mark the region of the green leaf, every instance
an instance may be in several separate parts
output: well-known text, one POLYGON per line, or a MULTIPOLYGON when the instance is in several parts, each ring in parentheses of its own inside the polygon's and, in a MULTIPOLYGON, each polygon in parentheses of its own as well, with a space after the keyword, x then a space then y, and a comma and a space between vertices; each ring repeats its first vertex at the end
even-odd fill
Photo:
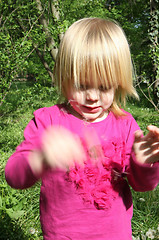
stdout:
POLYGON ((6 212, 11 219, 15 219, 16 220, 24 214, 24 211, 23 210, 15 211, 11 208, 7 209, 6 208, 6 212))
POLYGON ((2 208, 2 197, 0 195, 0 208, 2 208))

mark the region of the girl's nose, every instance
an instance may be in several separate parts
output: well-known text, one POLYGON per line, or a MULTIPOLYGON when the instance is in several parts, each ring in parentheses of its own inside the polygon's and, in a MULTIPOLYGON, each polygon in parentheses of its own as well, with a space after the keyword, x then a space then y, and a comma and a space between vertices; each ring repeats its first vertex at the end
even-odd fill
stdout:
POLYGON ((97 89, 90 89, 86 90, 86 99, 92 101, 97 101, 99 98, 99 93, 97 89))

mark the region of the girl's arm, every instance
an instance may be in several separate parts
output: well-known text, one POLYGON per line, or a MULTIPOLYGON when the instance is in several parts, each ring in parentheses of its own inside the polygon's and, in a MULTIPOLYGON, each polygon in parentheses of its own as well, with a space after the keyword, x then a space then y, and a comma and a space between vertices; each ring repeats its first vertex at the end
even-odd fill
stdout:
POLYGON ((15 152, 13 154, 9 159, 6 165, 5 170, 5 174, 6 180, 11 187, 19 189, 22 189, 30 187, 37 181, 39 180, 42 175, 42 171, 41 174, 35 174, 32 169, 29 163, 29 156, 32 151, 40 150, 41 146, 41 135, 46 126, 45 124, 49 124, 46 119, 50 119, 46 116, 46 113, 45 108, 38 110, 34 112, 34 117, 29 123, 25 129, 24 132, 24 141, 17 147, 15 152))
POLYGON ((154 126, 148 126, 148 130, 149 130, 148 134, 145 136, 142 135, 142 131, 140 130, 136 131, 135 134, 134 142, 132 152, 128 169, 128 179, 131 186, 137 191, 148 191, 153 189, 158 185, 159 181, 159 128, 158 128, 154 126))
POLYGON ((18 189, 23 189, 28 188, 35 184, 35 182, 39 180, 40 176, 34 174, 28 162, 28 157, 30 153, 32 146, 30 146, 30 149, 26 149, 25 147, 29 148, 27 147, 31 144, 29 144, 25 141, 23 142, 22 142, 20 146, 18 146, 16 151, 9 159, 6 165, 5 170, 5 175, 7 183, 12 187, 18 189))
POLYGON ((34 113, 35 117, 34 119, 30 121, 24 132, 24 141, 17 147, 16 151, 10 158, 7 163, 5 170, 6 179, 9 185, 10 185, 14 188, 21 188, 19 189, 27 188, 31 186, 46 173, 47 169, 54 169, 58 168, 63 169, 65 172, 69 167, 74 165, 76 160, 77 164, 83 165, 83 161, 85 158, 85 153, 79 138, 68 130, 60 125, 54 125, 51 120, 49 123, 50 116, 47 116, 47 113, 44 108, 43 110, 39 110, 34 113))

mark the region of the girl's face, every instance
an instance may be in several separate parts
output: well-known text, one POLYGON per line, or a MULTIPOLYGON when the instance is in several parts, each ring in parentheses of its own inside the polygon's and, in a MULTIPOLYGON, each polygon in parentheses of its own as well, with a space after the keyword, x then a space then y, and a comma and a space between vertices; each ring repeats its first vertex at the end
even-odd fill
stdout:
POLYGON ((98 122, 106 118, 109 109, 113 102, 114 96, 114 92, 115 92, 114 88, 106 89, 102 88, 100 85, 98 89, 89 87, 89 86, 84 87, 82 84, 79 89, 71 88, 68 94, 67 93, 67 98, 70 104, 70 108, 69 111, 75 116, 81 119, 84 119, 89 122, 98 122))

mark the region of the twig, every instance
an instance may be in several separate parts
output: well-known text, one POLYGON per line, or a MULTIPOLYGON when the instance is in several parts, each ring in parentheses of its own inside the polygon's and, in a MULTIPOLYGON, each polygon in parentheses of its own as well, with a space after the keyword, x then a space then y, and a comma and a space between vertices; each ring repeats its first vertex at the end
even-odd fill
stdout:
POLYGON ((28 36, 31 31, 36 23, 38 20, 39 22, 39 18, 43 15, 43 11, 40 15, 35 21, 30 28, 30 29, 26 35, 25 36, 23 40, 20 45, 21 48, 22 44, 28 36))
MULTIPOLYGON (((140 83, 138 83, 139 88, 142 93, 149 102, 154 106, 155 110, 157 110, 159 113, 159 109, 153 101, 150 95, 150 87, 152 87, 152 85, 156 82, 154 81, 148 88, 148 93, 149 97, 147 96, 141 88, 140 85, 140 83)), ((142 82, 142 81, 141 80, 141 82, 142 82)))
POLYGON ((1 30, 2 30, 5 24, 9 18, 19 7, 19 6, 15 9, 14 9, 6 19, 3 24, 1 30))

